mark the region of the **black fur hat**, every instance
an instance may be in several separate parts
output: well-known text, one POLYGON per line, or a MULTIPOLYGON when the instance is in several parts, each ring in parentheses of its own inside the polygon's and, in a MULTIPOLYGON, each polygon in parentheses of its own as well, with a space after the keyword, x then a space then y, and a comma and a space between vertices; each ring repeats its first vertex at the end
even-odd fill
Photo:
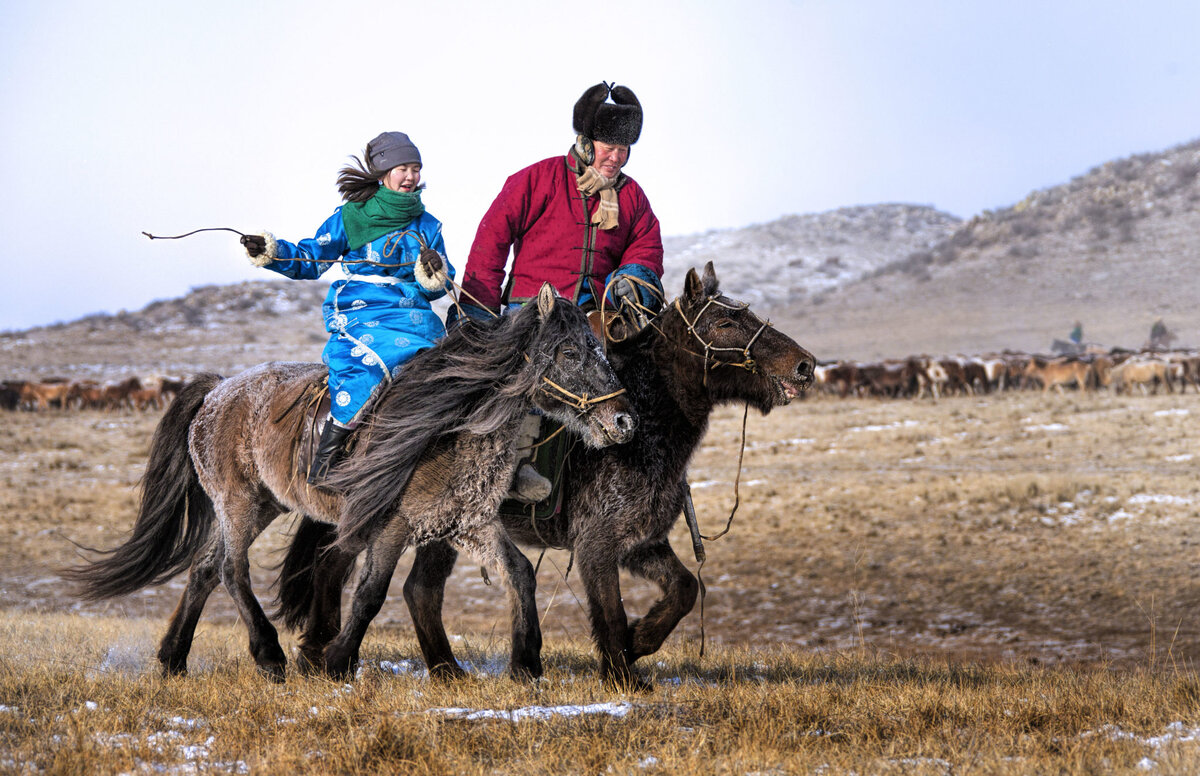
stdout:
POLYGON ((573 124, 577 133, 593 140, 608 144, 631 145, 637 141, 641 132, 643 116, 640 104, 633 92, 628 87, 609 84, 602 82, 585 91, 574 107, 573 124), (612 103, 605 102, 611 95, 612 103))

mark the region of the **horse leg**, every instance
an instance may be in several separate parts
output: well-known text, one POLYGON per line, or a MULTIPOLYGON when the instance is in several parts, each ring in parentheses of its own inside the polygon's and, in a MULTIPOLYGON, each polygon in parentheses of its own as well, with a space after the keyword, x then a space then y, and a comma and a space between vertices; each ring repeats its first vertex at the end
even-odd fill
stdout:
POLYGON ((601 679, 606 686, 643 691, 650 689, 650 685, 632 670, 630 656, 631 636, 621 596, 617 563, 612 548, 592 546, 577 542, 575 549, 577 563, 588 601, 593 640, 599 653, 601 679))
POLYGON ((511 616, 511 650, 509 671, 513 678, 519 680, 538 678, 543 672, 541 657, 542 638, 535 597, 536 579, 532 565, 511 540, 500 523, 492 522, 457 539, 458 545, 480 561, 496 570, 507 587, 511 616))
POLYGON ((166 633, 161 640, 157 656, 164 676, 187 675, 187 659, 192 645, 197 624, 207 600, 220 580, 220 568, 224 555, 224 547, 220 534, 216 533, 209 542, 207 547, 192 563, 185 589, 173 614, 166 633))
POLYGON ((635 620, 631 627, 632 635, 630 639, 629 663, 657 651, 680 621, 693 608, 699 587, 697 580, 674 553, 667 540, 658 543, 638 549, 625 558, 622 565, 635 575, 651 581, 663 591, 663 595, 640 620, 635 620))
POLYGON ((431 677, 446 679, 465 676, 466 672, 457 663, 445 631, 442 614, 445 584, 455 565, 457 552, 446 542, 436 542, 419 547, 416 551, 412 567, 404 585, 404 596, 409 609, 419 643, 431 677))
POLYGON ((335 546, 322 547, 317 558, 312 593, 306 627, 300 638, 300 666, 303 672, 310 673, 323 667, 324 649, 340 631, 342 595, 347 578, 358 555, 343 551, 335 546))
POLYGON ((278 514, 277 510, 266 509, 251 496, 231 499, 218 507, 226 551, 221 566, 221 578, 249 632, 249 645, 251 654, 260 671, 274 682, 283 682, 285 674, 286 658, 278 639, 278 634, 253 592, 250 576, 248 552, 251 543, 278 514))
POLYGON ((324 669, 329 676, 342 677, 349 675, 358 662, 361 644, 370 623, 378 613, 386 599, 388 587, 400 556, 406 548, 411 534, 411 528, 402 514, 393 517, 384 529, 375 536, 367 547, 365 558, 351 602, 347 618, 340 631, 324 649, 323 658, 324 669))

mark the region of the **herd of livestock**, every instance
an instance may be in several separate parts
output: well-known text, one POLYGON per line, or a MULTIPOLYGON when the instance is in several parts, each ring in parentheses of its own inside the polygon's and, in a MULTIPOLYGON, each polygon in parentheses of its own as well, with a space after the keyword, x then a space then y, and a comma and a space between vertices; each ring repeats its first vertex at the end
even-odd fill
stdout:
MULTIPOLYGON (((1114 350, 1055 357, 1007 351, 991 355, 939 357, 919 356, 875 362, 834 361, 817 365, 813 394, 840 397, 919 398, 982 394, 1005 390, 1082 391, 1110 390, 1116 393, 1186 392, 1189 384, 1200 394, 1200 352, 1189 350, 1114 350)), ((145 411, 162 409, 182 389, 184 379, 171 377, 131 378, 104 383, 91 380, 50 379, 42 381, 0 381, 0 408, 9 410, 84 409, 145 411)))
POLYGON ((1130 350, 1116 349, 1055 357, 1007 351, 981 356, 932 357, 920 356, 869 363, 836 362, 817 365, 816 384, 819 393, 843 397, 917 398, 980 394, 1006 390, 1077 391, 1085 392, 1108 390, 1119 394, 1133 392, 1144 394, 1179 391, 1184 392, 1190 384, 1200 394, 1200 352, 1189 350, 1130 350))
POLYGON ((132 376, 121 380, 102 383, 92 380, 74 380, 55 378, 40 381, 24 380, 12 380, 0 381, 0 408, 10 410, 85 409, 108 410, 161 410, 183 387, 184 379, 169 377, 155 377, 144 379, 132 376))

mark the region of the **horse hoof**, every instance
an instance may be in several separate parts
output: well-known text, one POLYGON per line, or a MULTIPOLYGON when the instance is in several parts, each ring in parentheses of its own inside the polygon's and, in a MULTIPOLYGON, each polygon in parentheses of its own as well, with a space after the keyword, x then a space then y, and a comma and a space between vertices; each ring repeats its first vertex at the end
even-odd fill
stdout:
POLYGON ((429 667, 429 672, 431 679, 438 681, 456 681, 464 679, 468 676, 467 672, 455 662, 453 663, 443 663, 429 667))
POLYGON ((351 678, 354 668, 358 661, 357 656, 349 656, 344 658, 333 655, 333 657, 328 650, 324 653, 323 670, 325 675, 333 679, 344 680, 351 678))
POLYGON ((177 664, 163 663, 161 667, 161 674, 163 678, 184 677, 188 674, 186 664, 177 664))
POLYGON ((540 665, 532 666, 519 666, 514 664, 510 668, 509 674, 513 680, 519 683, 530 683, 534 682, 542 677, 543 673, 542 669, 540 665))
POLYGON ((632 672, 624 675, 611 674, 603 677, 603 685, 608 690, 621 693, 645 694, 653 692, 654 686, 652 682, 632 672))
POLYGON ((348 666, 344 667, 332 665, 326 663, 323 672, 326 677, 334 680, 343 681, 351 678, 351 670, 348 666))
POLYGON ((312 676, 319 675, 324 672, 323 659, 319 652, 316 654, 311 655, 301 651, 296 657, 294 664, 298 672, 304 676, 312 676))
POLYGON ((262 665, 258 666, 258 672, 273 683, 280 684, 285 683, 285 667, 281 664, 273 664, 271 665, 262 665))

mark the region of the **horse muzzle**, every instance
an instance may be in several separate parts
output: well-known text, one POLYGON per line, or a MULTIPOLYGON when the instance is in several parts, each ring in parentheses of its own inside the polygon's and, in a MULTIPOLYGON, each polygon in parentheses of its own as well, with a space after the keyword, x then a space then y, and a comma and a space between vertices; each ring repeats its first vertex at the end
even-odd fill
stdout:
POLYGON ((612 400, 594 408, 589 416, 589 424, 592 428, 592 434, 595 446, 600 447, 628 442, 633 438, 639 422, 638 415, 624 398, 617 400, 612 400))
POLYGON ((792 373, 788 375, 774 375, 773 380, 780 403, 786 405, 805 391, 814 383, 815 362, 811 359, 802 359, 796 366, 792 373))

